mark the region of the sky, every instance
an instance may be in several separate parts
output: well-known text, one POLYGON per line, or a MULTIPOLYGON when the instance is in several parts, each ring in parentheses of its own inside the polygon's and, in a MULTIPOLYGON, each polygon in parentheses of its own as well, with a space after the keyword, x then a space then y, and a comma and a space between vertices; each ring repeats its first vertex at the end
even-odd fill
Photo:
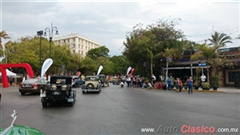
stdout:
MULTIPOLYGON (((123 42, 125 41, 127 33, 132 31, 134 26, 141 23, 145 26, 156 23, 159 20, 172 20, 178 23, 176 29, 184 32, 186 39, 199 43, 204 43, 205 40, 211 38, 211 34, 215 31, 227 34, 232 37, 232 44, 227 44, 227 47, 236 47, 240 46, 240 39, 236 39, 236 37, 240 36, 240 1, 236 0, 220 0, 216 1, 210 0, 206 1, 202 0, 158 0, 136 1, 138 0, 128 1, 121 0, 115 1, 91 1, 71 0, 65 1, 61 0, 50 0, 46 1, 40 0, 1 0, 0 6, 1 14, 0 30, 5 30, 11 38, 10 41, 18 41, 23 37, 29 36, 34 37, 39 30, 45 30, 46 27, 51 27, 51 23, 58 28, 59 34, 52 37, 59 37, 66 36, 72 33, 78 33, 82 36, 106 46, 110 50, 109 55, 121 55, 124 49, 123 42)), ((3 40, 3 44, 7 42, 9 40, 3 40)))

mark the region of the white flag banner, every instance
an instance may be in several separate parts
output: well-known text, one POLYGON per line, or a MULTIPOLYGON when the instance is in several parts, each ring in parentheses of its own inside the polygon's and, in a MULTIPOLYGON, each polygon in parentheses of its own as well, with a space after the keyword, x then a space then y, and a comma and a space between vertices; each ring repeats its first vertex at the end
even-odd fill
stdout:
POLYGON ((97 73, 97 75, 99 75, 103 68, 102 64, 101 67, 100 65, 97 73))
POLYGON ((132 68, 133 67, 128 67, 126 75, 128 75, 132 68))
POLYGON ((50 67, 52 65, 53 61, 51 58, 49 58, 45 60, 42 66, 41 71, 41 77, 43 77, 43 76, 50 67))

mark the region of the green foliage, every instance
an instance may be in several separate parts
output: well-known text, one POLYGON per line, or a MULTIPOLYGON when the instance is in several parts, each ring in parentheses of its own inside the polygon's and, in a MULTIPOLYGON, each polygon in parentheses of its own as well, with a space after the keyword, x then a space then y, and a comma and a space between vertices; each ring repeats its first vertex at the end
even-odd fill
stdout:
POLYGON ((122 56, 114 56, 110 58, 110 60, 113 64, 114 65, 112 69, 113 69, 114 72, 112 73, 115 75, 126 73, 128 66, 129 68, 129 63, 125 56, 121 55, 122 56))
POLYGON ((211 39, 207 39, 211 42, 210 45, 212 45, 220 47, 225 47, 226 43, 232 43, 231 38, 232 37, 225 35, 227 34, 215 32, 211 37, 211 39))
POLYGON ((209 90, 210 89, 210 85, 209 82, 203 82, 202 85, 202 89, 205 90, 209 90))
POLYGON ((197 69, 196 67, 196 73, 194 79, 194 86, 199 86, 199 79, 201 70, 202 69, 198 67, 197 69))
POLYGON ((80 69, 80 71, 86 75, 93 75, 94 72, 96 74, 97 71, 99 66, 96 64, 95 65, 95 61, 88 57, 84 57, 86 58, 81 62, 80 69))
POLYGON ((219 75, 215 75, 211 77, 211 85, 213 86, 215 86, 219 87, 219 82, 220 78, 219 75))
MULTIPOLYGON (((125 50, 124 50, 123 54, 129 61, 130 65, 134 65, 136 74, 141 74, 145 76, 151 76, 149 72, 144 72, 146 71, 150 71, 151 61, 151 60, 155 63, 159 63, 159 59, 161 59, 165 60, 167 56, 171 56, 172 58, 176 58, 181 56, 182 50, 182 43, 180 39, 184 38, 183 37, 183 33, 179 30, 175 30, 175 28, 177 24, 175 21, 166 21, 160 20, 155 24, 147 25, 146 28, 143 28, 143 24, 139 24, 134 27, 132 32, 129 32, 126 36, 126 40, 124 43, 125 50), (143 65, 144 61, 146 64, 145 68, 143 65)), ((156 74, 158 76, 160 73, 159 68, 155 68, 153 69, 153 73, 158 73, 158 75, 156 74)))
POLYGON ((108 52, 109 54, 109 49, 104 46, 100 46, 102 47, 92 49, 88 51, 87 56, 88 57, 92 59, 95 59, 99 57, 109 57, 108 52))

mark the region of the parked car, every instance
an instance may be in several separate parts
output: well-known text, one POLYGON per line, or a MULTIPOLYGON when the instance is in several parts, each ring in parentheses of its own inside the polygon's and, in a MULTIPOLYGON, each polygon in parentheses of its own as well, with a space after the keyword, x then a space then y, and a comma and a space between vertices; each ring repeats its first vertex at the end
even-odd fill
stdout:
POLYGON ((25 82, 20 83, 19 88, 19 92, 22 94, 20 95, 24 95, 29 92, 32 93, 40 93, 40 90, 47 85, 48 81, 44 78, 31 78, 24 81, 25 82))
POLYGON ((83 94, 87 92, 96 92, 100 93, 101 91, 101 84, 99 78, 99 76, 95 76, 91 75, 93 76, 86 76, 85 79, 85 84, 82 85, 82 92, 83 94))
POLYGON ((72 87, 78 87, 84 84, 84 80, 83 80, 77 76, 72 76, 72 87))
POLYGON ((72 85, 71 87, 72 81, 72 77, 70 76, 51 76, 50 83, 46 85, 44 89, 42 90, 40 95, 42 104, 43 107, 47 107, 49 103, 51 103, 57 101, 62 101, 66 102, 70 104, 70 106, 74 106, 73 105, 76 99, 76 91, 72 89, 72 85))

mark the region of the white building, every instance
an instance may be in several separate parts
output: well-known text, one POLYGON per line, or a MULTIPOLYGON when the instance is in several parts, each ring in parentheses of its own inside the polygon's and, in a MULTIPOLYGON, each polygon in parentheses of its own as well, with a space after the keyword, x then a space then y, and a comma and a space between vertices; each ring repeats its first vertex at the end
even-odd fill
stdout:
POLYGON ((97 48, 101 46, 100 44, 90 39, 86 38, 82 36, 77 33, 78 34, 72 33, 70 35, 61 37, 57 37, 53 39, 54 44, 60 45, 64 45, 64 44, 68 45, 68 46, 70 49, 72 53, 77 53, 81 55, 83 57, 85 57, 88 51, 92 49, 97 48))

